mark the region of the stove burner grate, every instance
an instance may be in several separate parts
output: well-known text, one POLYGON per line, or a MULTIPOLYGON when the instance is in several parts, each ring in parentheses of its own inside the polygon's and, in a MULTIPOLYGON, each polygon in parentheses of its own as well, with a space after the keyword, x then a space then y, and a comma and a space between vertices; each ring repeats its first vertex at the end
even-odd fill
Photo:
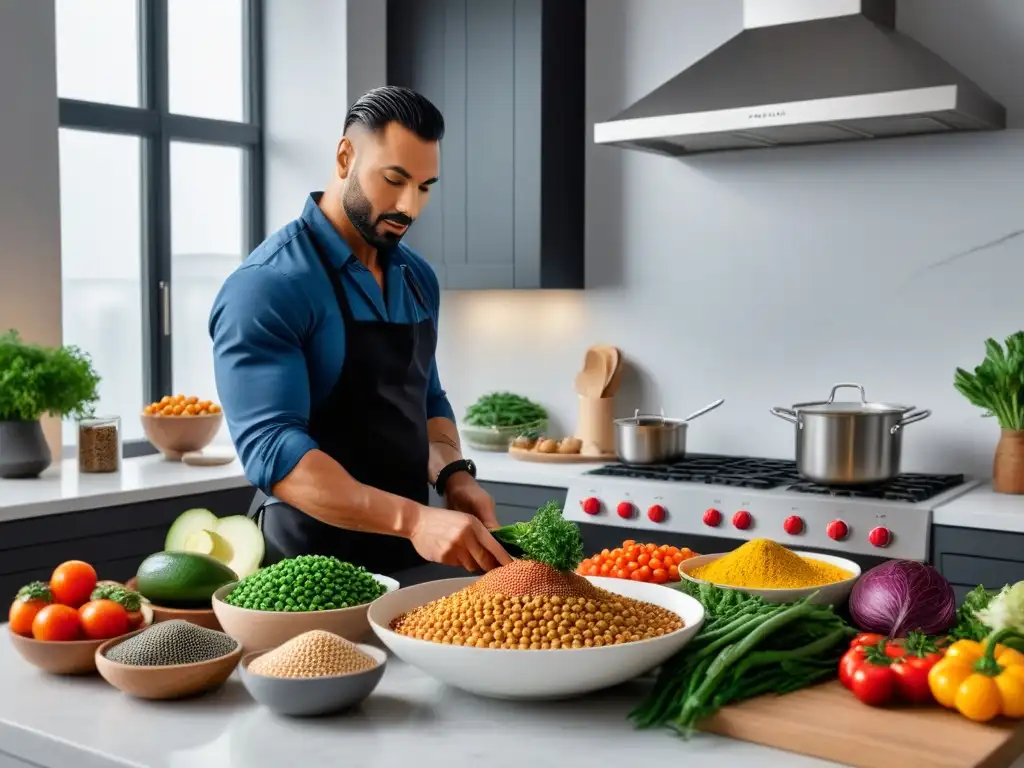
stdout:
POLYGON ((795 461, 746 457, 734 457, 710 454, 691 454, 675 463, 650 465, 609 464, 589 471, 585 475, 738 487, 765 490, 780 488, 799 493, 845 498, 879 499, 914 503, 924 501, 966 482, 963 474, 940 474, 906 473, 885 483, 869 486, 847 487, 821 485, 802 479, 797 471, 795 461))

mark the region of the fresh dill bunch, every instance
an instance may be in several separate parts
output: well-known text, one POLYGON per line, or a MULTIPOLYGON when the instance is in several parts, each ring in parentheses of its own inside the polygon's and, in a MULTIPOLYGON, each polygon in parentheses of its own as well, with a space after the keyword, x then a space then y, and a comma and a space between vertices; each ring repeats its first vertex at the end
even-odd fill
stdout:
POLYGON ((503 544, 515 547, 522 552, 525 558, 547 564, 560 571, 573 571, 585 557, 584 546, 579 527, 574 523, 563 518, 561 506, 557 502, 551 501, 540 508, 530 521, 517 523, 492 531, 492 535, 503 544))

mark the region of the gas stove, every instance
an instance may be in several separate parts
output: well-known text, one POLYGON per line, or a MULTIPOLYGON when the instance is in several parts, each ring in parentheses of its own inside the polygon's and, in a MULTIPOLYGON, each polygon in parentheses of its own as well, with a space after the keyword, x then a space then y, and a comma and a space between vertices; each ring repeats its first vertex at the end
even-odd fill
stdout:
POLYGON ((880 485, 847 488, 821 485, 803 479, 797 471, 795 461, 707 454, 692 454, 672 464, 644 465, 609 464, 584 473, 570 484, 564 515, 577 522, 735 539, 771 538, 792 548, 807 548, 891 558, 928 560, 932 510, 978 485, 961 474, 906 473, 880 485))

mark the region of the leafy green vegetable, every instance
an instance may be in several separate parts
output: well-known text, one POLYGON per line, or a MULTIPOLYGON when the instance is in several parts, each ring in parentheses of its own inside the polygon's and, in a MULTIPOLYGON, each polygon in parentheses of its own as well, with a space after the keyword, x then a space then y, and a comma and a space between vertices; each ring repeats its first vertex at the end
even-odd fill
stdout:
POLYGON ((503 427, 527 425, 547 419, 548 414, 543 407, 524 397, 507 392, 494 392, 483 396, 467 409, 464 420, 467 425, 477 427, 503 427))
POLYGON ((130 590, 122 586, 114 584, 104 584, 96 586, 90 596, 90 600, 98 600, 105 599, 114 601, 122 605, 127 611, 132 612, 140 610, 141 604, 141 596, 138 592, 130 590))
POLYGON ((977 612, 977 618, 994 633, 1006 629, 1012 629, 1018 632, 1024 632, 1024 580, 1011 586, 1007 585, 983 608, 977 612))
POLYGON ((984 416, 995 417, 1002 429, 1013 430, 1024 430, 1024 331, 1018 331, 1005 339, 1005 351, 998 342, 991 338, 985 341, 986 357, 980 365, 975 368, 973 374, 959 367, 955 371, 954 386, 969 402, 985 411, 984 416))
POLYGON ((993 598, 999 592, 986 590, 983 586, 979 585, 966 595, 963 601, 957 610, 955 626, 949 631, 949 636, 956 640, 963 639, 981 642, 989 635, 990 629, 981 620, 978 616, 979 612, 986 608, 993 598))
POLYGON ((828 606, 810 604, 807 598, 792 604, 768 604, 761 598, 707 585, 689 585, 678 587, 703 603, 706 613, 705 623, 690 644, 663 666, 650 696, 629 715, 639 728, 668 725, 687 737, 700 722, 726 704, 771 692, 782 694, 794 691, 836 674, 838 662, 848 645, 848 638, 856 632, 828 606))
POLYGON ((521 551, 525 558, 547 564, 561 571, 573 571, 585 557, 584 546, 579 527, 574 523, 563 518, 561 508, 557 502, 550 501, 539 509, 530 521, 520 522, 494 530, 491 534, 502 544, 514 547, 521 551))
POLYGON ((17 331, 13 329, 0 335, 0 421, 33 421, 44 415, 79 418, 91 415, 94 403, 99 399, 98 386, 100 379, 93 368, 90 356, 73 346, 50 348, 22 341, 17 331))

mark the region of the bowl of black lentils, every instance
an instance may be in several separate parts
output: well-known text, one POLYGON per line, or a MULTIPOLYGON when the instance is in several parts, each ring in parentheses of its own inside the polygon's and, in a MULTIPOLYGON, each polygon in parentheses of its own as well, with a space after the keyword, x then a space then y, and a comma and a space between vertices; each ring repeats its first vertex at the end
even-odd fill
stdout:
POLYGON ((301 634, 314 630, 324 630, 356 643, 370 634, 367 612, 369 605, 380 596, 400 588, 397 581, 333 557, 317 555, 304 555, 287 559, 262 569, 240 581, 227 584, 216 591, 212 599, 213 610, 224 632, 239 642, 246 651, 276 647, 301 634))
POLYGON ((155 700, 174 699, 202 694, 219 687, 229 678, 241 659, 242 648, 240 643, 225 633, 205 628, 184 620, 176 619, 158 623, 104 643, 97 649, 95 658, 97 671, 110 684, 123 692, 138 698, 155 700))

